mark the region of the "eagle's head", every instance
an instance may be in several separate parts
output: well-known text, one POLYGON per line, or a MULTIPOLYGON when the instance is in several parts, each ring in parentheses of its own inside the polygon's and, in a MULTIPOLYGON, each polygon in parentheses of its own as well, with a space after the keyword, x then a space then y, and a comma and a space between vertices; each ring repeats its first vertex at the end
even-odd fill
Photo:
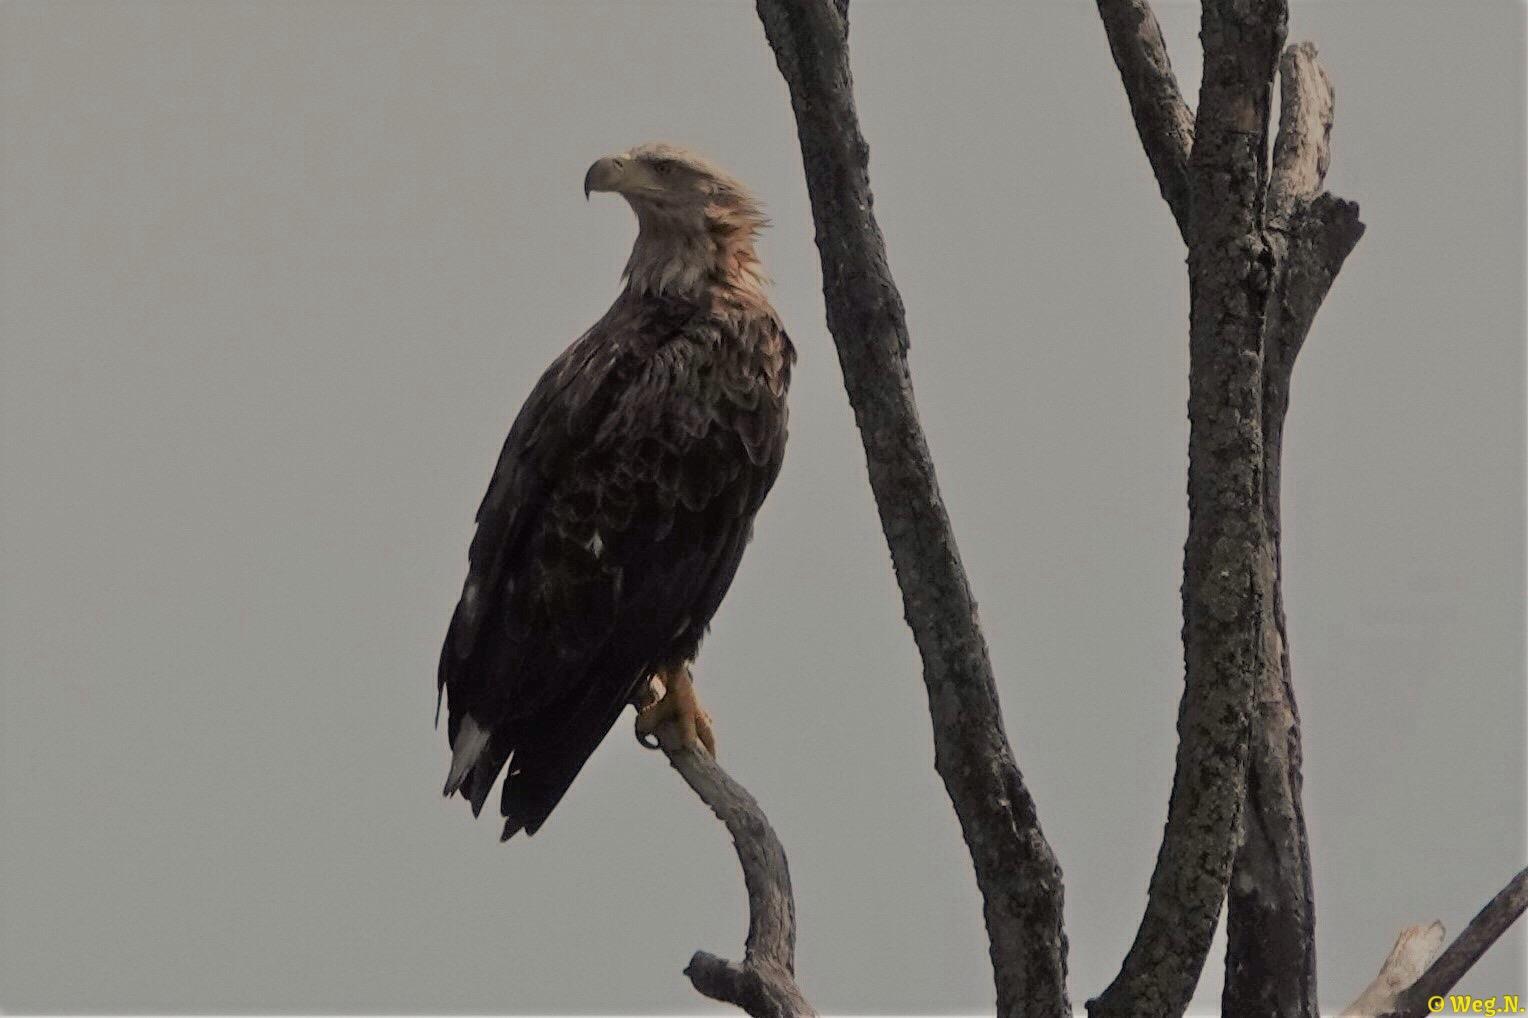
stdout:
POLYGON ((638 219, 639 234, 626 270, 629 286, 639 292, 662 294, 694 294, 715 284, 759 294, 765 282, 753 246, 756 235, 768 223, 757 200, 745 185, 710 161, 686 149, 666 143, 648 143, 591 164, 584 178, 585 195, 595 191, 618 193, 630 204, 638 219))

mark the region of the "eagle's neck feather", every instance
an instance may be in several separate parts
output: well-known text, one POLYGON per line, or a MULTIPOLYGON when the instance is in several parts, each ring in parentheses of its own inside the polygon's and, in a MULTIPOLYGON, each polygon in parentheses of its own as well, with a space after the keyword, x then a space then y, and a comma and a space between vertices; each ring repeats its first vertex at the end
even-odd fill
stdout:
POLYGON ((691 298, 698 300, 709 295, 719 295, 738 302, 767 306, 766 293, 769 281, 756 254, 754 239, 763 225, 763 218, 754 210, 725 210, 712 207, 693 217, 639 213, 639 233, 624 273, 628 290, 637 295, 691 298))

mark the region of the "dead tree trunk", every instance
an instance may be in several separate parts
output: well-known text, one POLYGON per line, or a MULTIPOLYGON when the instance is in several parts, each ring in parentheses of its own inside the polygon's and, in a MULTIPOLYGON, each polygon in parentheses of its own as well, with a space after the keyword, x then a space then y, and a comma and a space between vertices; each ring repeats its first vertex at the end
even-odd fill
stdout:
MULTIPOLYGON (((1281 0, 1205 0, 1203 11, 1204 74, 1190 152, 1160 152, 1151 160, 1160 175, 1186 165, 1187 187, 1172 178, 1164 184, 1190 250, 1189 535, 1185 546, 1183 600, 1186 680, 1179 720, 1179 751, 1167 825, 1140 928, 1118 976, 1088 1008, 1093 1016, 1182 1015, 1198 981, 1228 888, 1244 818, 1255 693, 1271 670, 1267 621, 1272 617, 1275 552, 1264 511, 1265 450, 1263 420, 1264 334, 1279 267, 1263 211, 1268 182, 1266 145, 1271 89, 1287 16, 1281 0)), ((1100 2, 1127 85, 1150 84, 1156 96, 1131 96, 1138 121, 1149 152, 1185 139, 1184 132, 1163 129, 1182 122, 1161 37, 1143 2, 1121 13, 1100 2), (1121 30, 1133 23, 1133 40, 1121 30)))
MULTIPOLYGON (((1097 0, 1143 145, 1190 250, 1190 268, 1196 303, 1205 284, 1235 295, 1235 311, 1211 327, 1228 332, 1250 374, 1258 378, 1258 405, 1238 407, 1259 427, 1258 441, 1225 451, 1242 459, 1228 468, 1256 477, 1261 524, 1260 659, 1252 668, 1252 696, 1239 842, 1227 882, 1215 881, 1228 897, 1228 945, 1223 1009, 1228 1015, 1315 1017, 1318 1013, 1314 942, 1314 906, 1309 851, 1301 800, 1301 747, 1283 604, 1280 499, 1282 437, 1295 358, 1334 276, 1364 231, 1355 206, 1322 193, 1333 110, 1333 92, 1310 44, 1290 48, 1281 60, 1281 120, 1270 176, 1262 150, 1270 116, 1273 57, 1282 43, 1287 12, 1282 1, 1243 5, 1204 3, 1205 73, 1195 130, 1184 129, 1191 117, 1174 78, 1159 27, 1146 0, 1097 0), (1222 208, 1224 184, 1242 181, 1229 195, 1235 212, 1218 250, 1230 278, 1205 279, 1194 246, 1204 242, 1202 205, 1222 208)), ((1161 972, 1144 971, 1134 949, 1121 976, 1100 1001, 1096 1014, 1114 1013, 1109 1004, 1140 1008, 1142 990, 1167 989, 1172 997, 1152 998, 1150 1013, 1181 1013, 1199 970, 1198 965, 1171 972, 1172 986, 1162 986, 1161 972)), ((1219 907, 1218 896, 1211 911, 1198 910, 1192 945, 1198 953, 1207 949, 1219 907)), ((1173 887, 1185 871, 1160 862, 1152 887, 1173 887)), ((1211 384, 1245 378, 1229 374, 1211 384)), ((1238 696, 1245 678, 1234 676, 1238 696)))
POLYGON ((757 11, 790 92, 816 228, 828 319, 864 448, 870 480, 903 598, 904 611, 922 659, 938 769, 957 814, 983 897, 999 1016, 1070 1016, 1065 984, 1067 944, 1062 925, 1062 876, 1006 737, 988 651, 916 408, 906 356, 910 336, 874 213, 867 168, 868 148, 859 129, 848 56, 848 0, 757 0, 757 11))
MULTIPOLYGON (((1310 857, 1301 804, 1301 751, 1282 599, 1279 502, 1282 438, 1294 362, 1334 277, 1363 233, 1356 206, 1322 192, 1333 111, 1333 90, 1308 43, 1283 52, 1287 0, 1203 0, 1204 73, 1197 116, 1183 100, 1148 0, 1096 0, 1144 148, 1190 253, 1189 535, 1185 546, 1183 600, 1186 678, 1178 725, 1180 742, 1168 821, 1137 936, 1114 982, 1088 1006, 1091 1016, 1181 1016, 1201 973, 1223 900, 1229 900, 1226 1015, 1314 1018, 1317 1011, 1310 857), (1267 147, 1275 69, 1282 75, 1280 125, 1270 166, 1267 147)), ((982 894, 1000 1016, 1069 1016, 1061 874, 1004 732, 990 660, 913 399, 905 318, 875 217, 848 60, 848 0, 756 0, 759 15, 791 95, 821 257, 828 320, 864 446, 871 484, 924 671, 939 771, 957 814, 982 894)), ((811 1014, 793 976, 794 919, 784 855, 755 803, 711 763, 670 750, 670 760, 733 833, 745 873, 752 915, 746 960, 739 966, 699 952, 687 971, 700 991, 762 1017, 811 1014)), ((1424 993, 1444 993, 1528 906, 1527 870, 1516 877, 1441 956, 1442 924, 1410 927, 1348 1015, 1420 1016, 1424 993)))
POLYGON ((1282 590, 1281 453, 1293 366, 1319 307, 1342 264, 1364 232, 1356 206, 1320 192, 1328 163, 1334 100, 1330 81, 1316 60, 1315 46, 1305 42, 1287 49, 1280 63, 1281 117, 1265 216, 1275 264, 1273 302, 1265 325, 1262 423, 1264 430, 1264 510, 1275 564, 1272 611, 1265 626, 1270 654, 1256 701, 1248 782, 1246 831, 1235 865, 1228 900, 1228 942, 1223 1008, 1234 1015, 1317 1017, 1314 899, 1308 841, 1302 806, 1302 757, 1299 717, 1294 694, 1282 590))

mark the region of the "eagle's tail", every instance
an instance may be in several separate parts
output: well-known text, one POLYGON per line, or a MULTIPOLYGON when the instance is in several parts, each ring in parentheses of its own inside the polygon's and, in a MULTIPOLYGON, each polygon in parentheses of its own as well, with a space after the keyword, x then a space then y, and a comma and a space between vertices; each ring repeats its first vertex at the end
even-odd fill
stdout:
POLYGON ((508 840, 521 830, 534 835, 560 801, 579 772, 609 731, 629 701, 634 680, 608 685, 598 699, 592 695, 573 709, 557 712, 555 719, 543 718, 524 726, 523 731, 537 733, 517 740, 502 792, 501 811, 506 820, 501 840, 508 840))
POLYGON ((464 715, 459 729, 452 743, 452 762, 442 795, 449 797, 457 791, 468 774, 476 765, 492 734, 490 729, 481 725, 470 715, 464 715))
POLYGON ((593 690, 580 701, 549 706, 534 715, 505 720, 491 728, 464 711, 448 728, 453 756, 443 792, 448 797, 459 792, 470 802, 474 815, 479 814, 496 779, 509 761, 502 792, 502 812, 506 820, 502 841, 523 830, 533 835, 543 824, 626 706, 633 683, 622 683, 595 694, 593 690))

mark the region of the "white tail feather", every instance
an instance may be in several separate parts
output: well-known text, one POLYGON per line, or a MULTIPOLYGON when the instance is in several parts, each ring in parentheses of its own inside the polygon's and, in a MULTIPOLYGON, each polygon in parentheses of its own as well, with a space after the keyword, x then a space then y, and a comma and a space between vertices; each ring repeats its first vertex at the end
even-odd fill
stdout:
POLYGON ((491 732, 477 723, 469 714, 464 718, 453 747, 453 758, 443 794, 448 797, 456 792, 488 743, 491 732))

